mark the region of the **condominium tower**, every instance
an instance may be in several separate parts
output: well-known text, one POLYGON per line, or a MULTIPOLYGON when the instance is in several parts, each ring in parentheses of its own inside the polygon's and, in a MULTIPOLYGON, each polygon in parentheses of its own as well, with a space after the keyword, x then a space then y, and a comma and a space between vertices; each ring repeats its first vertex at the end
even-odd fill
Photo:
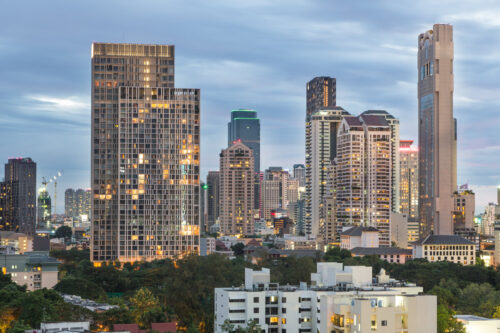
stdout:
POLYGON ((386 111, 384 110, 369 110, 362 113, 362 115, 376 115, 383 116, 387 122, 389 126, 391 133, 391 169, 392 167, 391 180, 392 185, 391 194, 391 211, 399 213, 400 211, 400 156, 399 152, 400 136, 400 123, 398 119, 386 111))
POLYGON ((392 185, 391 151, 392 147, 390 127, 384 116, 363 114, 358 117, 348 116, 344 117, 338 133, 336 174, 337 232, 341 231, 342 227, 353 225, 372 226, 379 230, 380 246, 391 246, 390 229, 391 197, 392 185))
POLYGON ((242 234, 250 235, 254 233, 254 209, 253 205, 254 201, 254 180, 255 180, 253 151, 241 142, 237 142, 221 152, 220 157, 220 177, 219 210, 220 232, 227 235, 242 234))
POLYGON ((186 89, 174 88, 174 45, 154 45, 93 43, 92 48, 92 160, 92 228, 91 259, 95 262, 118 260, 125 262, 181 256, 199 251, 199 176, 200 132, 200 91, 196 89, 186 89))
POLYGON ((413 146, 413 140, 400 140, 399 152, 400 156, 400 212, 408 217, 408 222, 414 222, 418 221, 419 184, 418 179, 418 148, 413 146))
POLYGON ((419 179, 420 184, 419 217, 421 221, 421 237, 432 233, 440 235, 453 234, 452 213, 454 209, 454 203, 453 192, 457 189, 456 147, 457 134, 456 121, 453 116, 453 93, 454 89, 453 58, 454 51, 453 36, 453 26, 446 24, 434 24, 433 29, 418 35, 418 95, 419 117, 419 179))
POLYGON ((311 115, 322 107, 331 107, 336 106, 336 79, 331 77, 321 76, 323 77, 316 77, 307 83, 306 88, 306 96, 307 100, 306 105, 306 122, 310 117, 311 115))
POLYGON ((27 158, 10 158, 5 165, 5 181, 0 186, 3 190, 2 198, 2 207, 0 207, 3 216, 0 226, 0 230, 21 232, 30 235, 34 235, 36 223, 36 204, 37 200, 36 181, 36 163, 29 157, 27 158))
POLYGON ((288 171, 284 170, 280 167, 270 167, 264 171, 264 178, 261 184, 261 195, 262 197, 260 210, 261 212, 261 217, 269 221, 271 220, 271 211, 278 209, 286 209, 289 203, 288 196, 288 191, 289 175, 288 171))
POLYGON ((323 107, 311 115, 310 121, 307 122, 307 130, 310 134, 306 139, 306 201, 305 232, 307 236, 318 236, 319 227, 324 221, 321 220, 321 202, 327 191, 327 186, 328 176, 327 167, 337 157, 337 132, 343 118, 350 114, 339 106, 334 107, 323 107))

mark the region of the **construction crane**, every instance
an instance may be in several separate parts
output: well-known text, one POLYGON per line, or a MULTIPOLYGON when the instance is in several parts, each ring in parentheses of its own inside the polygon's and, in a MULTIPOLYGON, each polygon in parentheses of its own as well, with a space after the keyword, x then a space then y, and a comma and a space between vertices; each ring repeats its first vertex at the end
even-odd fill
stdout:
MULTIPOLYGON (((56 206, 57 208, 57 179, 61 177, 62 175, 62 171, 58 171, 56 176, 51 177, 49 180, 50 183, 54 183, 54 219, 55 221, 55 216, 57 213, 56 206)), ((45 178, 42 179, 45 181, 45 178)), ((43 185, 43 182, 42 183, 43 185)))

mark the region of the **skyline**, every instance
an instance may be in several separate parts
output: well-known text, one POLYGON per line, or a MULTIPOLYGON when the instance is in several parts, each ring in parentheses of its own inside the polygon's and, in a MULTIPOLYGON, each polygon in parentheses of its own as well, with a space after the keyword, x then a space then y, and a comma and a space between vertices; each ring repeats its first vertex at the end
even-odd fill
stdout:
POLYGON ((91 24, 94 13, 96 22, 114 3, 108 2, 99 6, 102 12, 94 12, 97 2, 75 3, 56 11, 52 8, 63 2, 55 1, 48 4, 31 3, 32 10, 17 18, 25 4, 10 3, 1 18, 6 27, 0 34, 0 71, 4 79, 0 84, 0 141, 8 143, 0 146, 1 163, 14 156, 32 157, 38 166, 38 187, 42 176, 48 177, 63 169, 64 175, 58 181, 58 213, 63 212, 65 188, 88 188, 90 183, 90 72, 88 56, 92 41, 172 44, 176 46, 176 86, 201 88, 201 110, 202 124, 201 161, 203 180, 209 170, 218 170, 218 154, 226 145, 226 126, 232 109, 241 108, 255 109, 261 119, 262 170, 275 165, 290 169, 294 163, 304 163, 305 84, 315 76, 327 75, 337 78, 337 104, 354 115, 372 109, 383 109, 401 119, 401 139, 417 140, 417 35, 431 28, 433 23, 451 23, 455 31, 455 115, 458 121, 458 184, 468 182, 477 193, 477 207, 495 199, 495 189, 500 177, 495 172, 500 165, 494 130, 499 117, 493 113, 500 102, 495 100, 500 68, 496 61, 500 49, 495 49, 494 33, 500 31, 500 22, 494 14, 500 8, 491 2, 482 10, 474 3, 455 5, 453 13, 443 11, 450 3, 432 5, 434 13, 427 12, 429 2, 402 7, 389 2, 348 6, 340 3, 324 4, 297 1, 287 7, 263 2, 230 4, 221 12, 217 3, 193 5, 155 2, 157 8, 126 4, 121 7, 120 15, 104 14, 118 29, 102 29, 105 25, 91 24), (129 19, 135 16, 148 20, 148 24, 129 27, 129 19), (377 10, 376 20, 367 17, 371 10, 377 10), (192 16, 175 15, 191 10, 192 16))

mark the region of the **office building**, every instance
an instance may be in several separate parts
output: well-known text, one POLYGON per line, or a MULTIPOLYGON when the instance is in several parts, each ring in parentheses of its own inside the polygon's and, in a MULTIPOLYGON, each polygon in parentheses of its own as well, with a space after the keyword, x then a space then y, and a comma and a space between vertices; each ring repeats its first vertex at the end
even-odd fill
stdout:
POLYGON ((50 289, 56 285, 58 281, 58 267, 60 263, 57 259, 50 257, 48 252, 38 251, 36 252, 26 252, 23 254, 12 254, 0 255, 0 268, 4 274, 10 274, 13 282, 14 282, 21 286, 25 285, 28 291, 33 291, 45 288, 50 289))
POLYGON ((374 331, 379 332, 400 332, 435 333, 437 329, 437 300, 435 295, 421 295, 423 288, 390 278, 383 269, 374 279, 372 275, 372 268, 363 266, 345 266, 341 263, 317 263, 317 273, 311 273, 311 285, 301 282, 299 286, 282 285, 270 281, 270 270, 264 267, 260 272, 245 268, 245 284, 240 287, 215 288, 215 313, 214 332, 223 332, 221 325, 227 320, 236 327, 245 328, 249 321, 256 321, 264 332, 354 332, 358 333, 374 331))
POLYGON ((399 188, 400 194, 400 212, 408 217, 408 222, 418 222, 419 185, 418 162, 418 148, 412 145, 414 140, 400 140, 399 148, 400 160, 400 184, 399 188))
POLYGON ((206 201, 207 209, 207 223, 208 231, 211 226, 217 223, 219 216, 219 194, 220 184, 219 186, 220 179, 220 175, 219 171, 209 171, 207 177, 207 182, 206 180, 207 188, 207 203, 206 201))
POLYGON ((2 220, 0 226, 0 230, 21 232, 32 236, 35 232, 36 222, 36 204, 37 200, 36 195, 36 163, 29 157, 27 158, 10 158, 5 165, 5 180, 0 185, 2 194, 0 194, 2 205, 2 220))
POLYGON ((219 209, 220 232, 226 235, 232 235, 239 234, 252 235, 254 232, 254 180, 255 180, 253 151, 241 142, 237 142, 220 153, 220 180, 219 209))
POLYGON ((236 141, 240 141, 252 150, 254 158, 254 170, 255 174, 254 189, 254 208, 259 209, 260 205, 259 201, 260 199, 259 195, 260 191, 259 185, 260 185, 259 177, 260 173, 260 120, 257 116, 257 111, 246 109, 237 109, 231 111, 231 120, 228 124, 228 148, 236 141))
POLYGON ((38 228, 49 230, 51 226, 51 198, 46 188, 39 188, 37 211, 38 211, 37 220, 37 224, 38 228))
POLYGON ((341 232, 342 228, 352 225, 357 226, 372 226, 380 231, 380 246, 390 246, 390 222, 392 183, 391 152, 392 147, 390 128, 384 116, 364 114, 358 117, 348 116, 344 117, 338 132, 337 151, 336 183, 337 209, 337 233, 341 232))
POLYGON ((430 262, 445 261, 467 265, 474 265, 476 258, 476 245, 472 242, 456 235, 429 235, 412 244, 413 248, 413 257, 419 259, 426 259, 430 262))
POLYGON ((327 167, 337 157, 337 132, 343 118, 350 114, 340 107, 323 107, 312 114, 306 126, 306 210, 305 231, 306 235, 316 237, 319 232, 319 226, 323 223, 320 219, 322 204, 321 202, 327 190, 327 182, 328 176, 327 167))
POLYGON ((98 265, 101 261, 119 260, 123 262, 179 257, 199 252, 199 213, 200 91, 196 89, 186 89, 174 88, 174 45, 162 45, 93 43, 92 48, 92 157, 92 228, 91 259, 98 265))
POLYGON ((257 111, 246 109, 237 109, 231 111, 231 120, 228 124, 228 147, 230 147, 234 142, 239 140, 252 150, 255 162, 254 165, 255 174, 260 172, 260 120, 257 116, 257 111))
POLYGON ((305 187, 306 172, 305 165, 303 164, 294 164, 293 167, 293 178, 297 180, 298 180, 300 188, 301 187, 305 187))
POLYGON ((419 35, 418 40, 418 73, 419 141, 419 179, 420 184, 419 193, 419 217, 421 221, 421 238, 432 233, 436 235, 453 235, 453 226, 452 215, 454 203, 453 194, 457 187, 456 145, 457 139, 457 130, 456 121, 453 116, 453 102, 454 80, 453 62, 454 54, 453 27, 448 24, 434 24, 433 29, 419 35))

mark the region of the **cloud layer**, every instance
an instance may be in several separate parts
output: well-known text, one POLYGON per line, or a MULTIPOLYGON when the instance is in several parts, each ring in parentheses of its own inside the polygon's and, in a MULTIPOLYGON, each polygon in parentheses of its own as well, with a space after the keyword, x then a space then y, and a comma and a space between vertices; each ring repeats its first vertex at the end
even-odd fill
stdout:
MULTIPOLYGON (((455 57, 455 112, 459 128, 459 182, 472 184, 479 192, 478 207, 495 198, 492 189, 500 180, 499 128, 500 120, 498 90, 500 83, 500 8, 496 1, 440 1, 396 2, 392 1, 360 2, 292 0, 284 1, 146 1, 142 2, 102 1, 71 2, 55 0, 50 2, 22 1, 4 4, 0 17, 0 156, 2 162, 11 156, 31 156, 38 164, 39 176, 49 176, 63 169, 59 197, 65 187, 88 187, 90 182, 90 46, 93 41, 159 43, 176 44, 176 86, 202 88, 202 173, 218 168, 218 154, 225 144, 226 126, 231 108, 247 107, 258 110, 261 121, 262 169, 274 164, 289 167, 304 160, 305 83, 315 76, 325 75, 337 77, 337 103, 353 114, 374 108, 387 110, 401 119, 401 139, 417 139, 416 72, 416 42, 419 33, 431 28, 433 23, 450 23, 454 25, 455 57)), ((63 202, 58 200, 58 208, 62 213, 63 202)))

